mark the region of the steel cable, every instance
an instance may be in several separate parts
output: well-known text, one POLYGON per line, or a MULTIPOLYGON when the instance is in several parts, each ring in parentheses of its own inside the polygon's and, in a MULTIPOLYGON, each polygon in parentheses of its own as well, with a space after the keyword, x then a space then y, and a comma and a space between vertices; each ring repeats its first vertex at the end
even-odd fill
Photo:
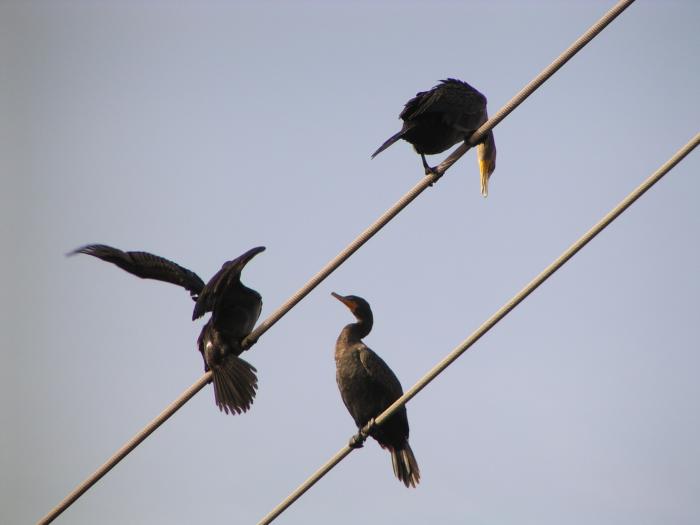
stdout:
POLYGON ((436 173, 427 175, 404 196, 325 266, 281 306, 264 320, 248 337, 244 343, 244 348, 248 348, 329 275, 429 186, 438 180, 445 172, 489 131, 498 124, 579 51, 630 5, 635 0, 621 0, 519 92, 469 138, 469 144, 464 143, 437 166, 436 173))
MULTIPOLYGON (((608 25, 615 18, 634 2, 634 0, 624 0, 619 2, 517 94, 500 110, 470 137, 470 145, 462 144, 446 159, 437 166, 436 173, 427 174, 407 193, 354 240, 283 304, 255 328, 243 342, 244 348, 248 349, 268 330, 346 260, 428 187, 435 182, 481 137, 501 121, 608 25)), ((211 372, 207 372, 130 440, 37 523, 41 525, 50 523, 63 512, 156 429, 170 417, 211 380, 211 372)))
MULTIPOLYGON (((380 425, 416 395, 529 295, 629 207, 695 148, 700 142, 700 132, 662 166, 632 192, 548 266, 509 301, 489 318, 405 393, 372 422, 360 431, 366 438, 372 426, 380 425)), ((292 504, 353 450, 350 446, 346 445, 261 520, 257 525, 266 525, 270 523, 292 504)))

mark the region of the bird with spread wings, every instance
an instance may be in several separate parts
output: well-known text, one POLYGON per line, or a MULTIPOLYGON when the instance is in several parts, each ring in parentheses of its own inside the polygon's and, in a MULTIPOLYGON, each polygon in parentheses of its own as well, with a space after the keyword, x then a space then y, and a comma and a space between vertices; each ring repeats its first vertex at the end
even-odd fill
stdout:
POLYGON ((141 278, 158 280, 180 286, 187 290, 195 303, 192 320, 197 319, 211 311, 211 317, 203 327, 198 340, 198 348, 203 358, 206 371, 211 370, 216 404, 225 413, 239 413, 247 411, 253 403, 257 388, 256 369, 238 356, 243 352, 242 341, 252 330, 261 313, 262 297, 258 292, 243 285, 240 280, 242 270, 253 257, 266 249, 262 247, 252 248, 237 258, 223 264, 222 268, 205 284, 197 274, 167 259, 147 252, 137 251, 125 251, 102 244, 92 244, 77 249, 69 254, 87 254, 111 263, 128 272, 141 278))

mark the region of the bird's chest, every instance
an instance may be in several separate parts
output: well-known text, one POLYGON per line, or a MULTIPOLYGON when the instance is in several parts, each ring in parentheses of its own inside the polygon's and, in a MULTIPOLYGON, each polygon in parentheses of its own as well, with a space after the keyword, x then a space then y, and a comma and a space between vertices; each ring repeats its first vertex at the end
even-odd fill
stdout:
POLYGON ((335 358, 336 364, 336 375, 339 384, 343 383, 363 381, 367 372, 361 362, 359 349, 353 348, 340 350, 336 352, 335 358))
POLYGON ((376 393, 371 378, 363 364, 360 358, 360 351, 356 349, 351 349, 343 352, 340 356, 336 356, 336 379, 342 399, 351 412, 356 412, 352 407, 373 405, 376 400, 376 393))

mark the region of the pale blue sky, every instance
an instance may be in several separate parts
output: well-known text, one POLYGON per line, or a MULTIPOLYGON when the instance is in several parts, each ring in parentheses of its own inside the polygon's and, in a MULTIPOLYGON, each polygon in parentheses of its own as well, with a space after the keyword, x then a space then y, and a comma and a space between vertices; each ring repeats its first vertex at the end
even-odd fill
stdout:
MULTIPOLYGON (((371 161, 370 153, 400 126, 397 116, 406 100, 448 76, 465 79, 487 95, 492 114, 607 10, 613 2, 418 2, 298 3, 178 2, 0 2, 0 203, 5 291, 1 309, 0 522, 30 523, 41 517, 203 372, 187 293, 171 285, 140 280, 90 257, 64 258, 65 252, 92 241, 161 254, 208 278, 227 260, 258 244, 268 247, 244 272, 244 281, 263 295, 265 317, 421 177, 420 158, 402 141, 371 161)), ((252 411, 236 418, 219 414, 208 386, 58 520, 69 524, 254 523, 345 443, 355 429, 334 384, 334 339, 351 317, 329 292, 361 294, 374 306, 375 328, 365 342, 390 363, 406 389, 698 131, 700 4, 690 1, 639 1, 494 130, 499 156, 488 199, 480 197, 477 164, 471 152, 260 340, 246 356, 259 370, 260 390, 252 411)), ((698 339, 700 156, 696 151, 408 406, 412 446, 421 468, 422 483, 409 491, 392 476, 389 455, 373 442, 355 452, 279 519, 279 523, 526 524, 695 524, 700 520, 700 399, 698 339)))

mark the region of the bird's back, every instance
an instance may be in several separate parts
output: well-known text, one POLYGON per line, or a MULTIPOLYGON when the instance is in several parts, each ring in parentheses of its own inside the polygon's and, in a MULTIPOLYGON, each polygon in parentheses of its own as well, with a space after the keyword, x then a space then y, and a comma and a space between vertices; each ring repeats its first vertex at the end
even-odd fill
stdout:
POLYGON ((213 310, 212 315, 212 323, 216 329, 233 337, 242 339, 252 331, 261 313, 262 305, 262 296, 256 291, 239 284, 234 290, 228 290, 225 300, 219 302, 213 310))
POLYGON ((207 284, 202 291, 194 308, 193 319, 200 317, 209 311, 213 312, 211 318, 201 333, 198 342, 200 351, 210 363, 214 357, 232 354, 239 355, 242 351, 241 345, 242 341, 253 329, 260 315, 262 307, 262 297, 258 292, 245 286, 240 282, 239 271, 231 267, 230 263, 226 263, 222 268, 207 284), (212 356, 208 360, 207 355, 212 356))
POLYGON ((456 124, 467 115, 479 115, 485 111, 487 102, 486 97, 467 83, 456 79, 446 79, 428 91, 419 93, 405 104, 404 110, 400 113, 400 118, 405 121, 413 120, 430 113, 437 113, 452 116, 456 124))
POLYGON ((399 117, 404 120, 402 137, 414 146, 417 152, 423 154, 437 154, 468 138, 487 119, 486 106, 486 97, 465 82, 453 79, 447 79, 428 91, 419 93, 412 99, 407 102, 399 117))

